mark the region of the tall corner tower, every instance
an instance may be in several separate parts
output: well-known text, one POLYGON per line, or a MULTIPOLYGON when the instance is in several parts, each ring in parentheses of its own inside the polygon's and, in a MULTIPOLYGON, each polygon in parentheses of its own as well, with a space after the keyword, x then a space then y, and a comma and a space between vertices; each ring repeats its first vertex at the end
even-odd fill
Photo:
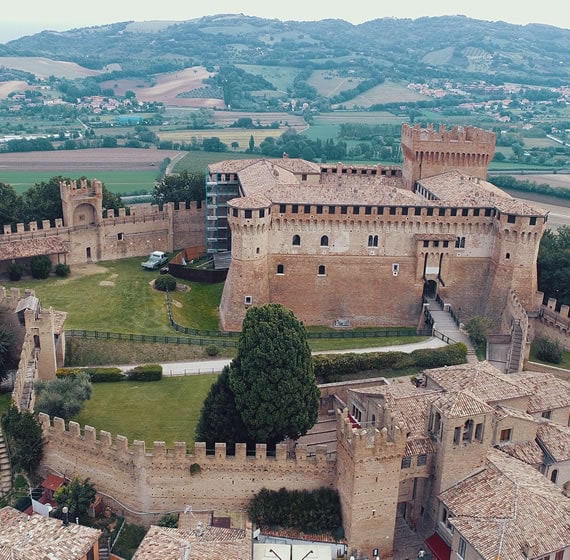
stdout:
POLYGON ((494 133, 472 126, 462 127, 456 126, 449 130, 443 125, 437 130, 431 125, 423 129, 418 123, 412 127, 405 122, 402 126, 401 145, 404 158, 403 167, 403 178, 405 187, 413 191, 415 181, 434 176, 452 170, 457 170, 471 176, 486 180, 488 166, 494 155, 496 137, 494 133))
POLYGON ((351 549, 357 549, 360 556, 371 557, 377 548, 382 559, 392 559, 401 465, 406 443, 406 432, 403 427, 395 426, 390 432, 387 427, 380 430, 373 427, 363 429, 353 427, 346 409, 337 416, 337 474, 336 481, 341 503, 345 533, 351 549))
POLYGON ((67 227, 99 224, 102 220, 103 186, 101 182, 94 179, 89 182, 83 179, 78 186, 76 181, 64 182, 60 182, 60 193, 62 204, 64 225, 67 227))
POLYGON ((234 199, 228 202, 228 222, 231 232, 232 257, 220 304, 220 317, 221 325, 224 330, 240 330, 248 307, 263 305, 270 302, 268 271, 268 237, 271 221, 271 203, 265 196, 255 196, 234 199))

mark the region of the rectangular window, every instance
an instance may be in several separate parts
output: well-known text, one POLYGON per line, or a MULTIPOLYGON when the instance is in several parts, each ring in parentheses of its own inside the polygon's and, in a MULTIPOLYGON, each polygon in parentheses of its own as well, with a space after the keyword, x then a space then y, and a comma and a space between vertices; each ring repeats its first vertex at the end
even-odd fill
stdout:
POLYGON ((473 216, 479 216, 480 214, 480 210, 479 208, 475 208, 474 210, 473 208, 473 216))
POLYGON ((509 222, 507 223, 516 223, 516 216, 514 215, 508 215, 507 221, 509 222))
POLYGON ((342 206, 341 209, 341 214, 347 214, 348 212, 348 208, 346 206, 342 206))
POLYGON ((285 213, 286 211, 286 205, 284 204, 280 204, 280 213, 285 213))
POLYGON ((444 208, 439 208, 439 216, 445 216, 446 212, 446 209, 444 208))
POLYGON ((500 435, 500 443, 503 443, 511 441, 512 433, 512 429, 508 428, 510 429, 505 429, 501 430, 500 435))
POLYGON ((435 240, 433 244, 434 247, 439 247, 439 240, 435 240))
POLYGON ((467 548, 466 541, 462 538, 460 538, 459 543, 458 550, 458 554, 461 558, 465 559, 466 551, 466 546, 467 548))
POLYGON ((396 207, 390 207, 389 210, 389 214, 391 215, 395 215, 396 213, 396 207))
POLYGON ((423 247, 429 247, 429 240, 424 240, 423 243, 423 247))
POLYGON ((469 212, 468 208, 463 208, 462 211, 462 216, 468 216, 469 212))
POLYGON ((486 208, 484 214, 487 217, 491 217, 492 213, 492 209, 490 208, 486 208))
POLYGON ((545 411, 541 413, 542 418, 548 419, 551 419, 551 411, 545 411))
POLYGON ((449 244, 449 241, 445 240, 444 242, 443 240, 443 246, 444 248, 448 248, 449 244))
POLYGON ((307 174, 302 174, 301 178, 303 182, 304 181, 307 181, 307 174))
POLYGON ((483 433, 483 425, 482 423, 478 423, 477 425, 476 423, 475 434, 475 440, 480 441, 482 441, 483 433))
POLYGON ((422 454, 418 456, 417 461, 417 465, 419 466, 423 466, 427 464, 427 456, 426 454, 422 454))
POLYGON ((457 216, 457 209, 455 208, 451 208, 450 213, 451 216, 457 216))
POLYGON ((372 208, 370 206, 366 206, 368 207, 365 207, 365 214, 367 215, 371 215, 372 213, 372 208))
POLYGON ((259 212, 259 217, 262 218, 265 216, 265 211, 264 209, 260 209, 259 212))
POLYGON ((408 215, 408 211, 409 211, 408 207, 403 207, 401 210, 402 215, 408 215))
POLYGON ((335 214, 336 208, 335 206, 329 206, 328 209, 328 213, 331 214, 335 214))
POLYGON ((252 218, 252 210, 250 209, 246 209, 244 212, 244 216, 246 219, 250 218, 248 219, 252 218))
POLYGON ((402 459, 401 468, 410 468, 411 464, 411 457, 405 457, 402 459))
POLYGON ((353 213, 354 215, 358 215, 360 212, 360 207, 358 206, 354 206, 353 209, 353 213))
POLYGON ((428 207, 427 210, 427 216, 433 216, 433 210, 435 210, 431 207, 428 207))
POLYGON ((309 214, 311 213, 311 205, 304 205, 304 213, 309 214))
POLYGON ((299 209, 299 206, 297 204, 293 204, 292 207, 292 213, 298 213, 299 209))
POLYGON ((416 207, 414 210, 414 215, 419 216, 421 215, 421 209, 422 211, 421 207, 416 207))
POLYGON ((232 212, 233 217, 238 217, 238 209, 233 207, 232 212))
POLYGON ((118 233, 117 236, 118 240, 121 241, 119 240, 124 240, 124 233, 120 232, 122 233, 118 233))
POLYGON ((537 221, 537 218, 535 217, 530 217, 529 221, 530 225, 536 225, 537 221))
POLYGON ((317 214, 322 214, 323 212, 323 206, 321 205, 317 205, 317 206, 316 210, 317 214))
POLYGON ((461 427, 456 427, 454 430, 454 436, 453 441, 454 445, 459 445, 459 444, 461 440, 461 436, 462 432, 461 427))

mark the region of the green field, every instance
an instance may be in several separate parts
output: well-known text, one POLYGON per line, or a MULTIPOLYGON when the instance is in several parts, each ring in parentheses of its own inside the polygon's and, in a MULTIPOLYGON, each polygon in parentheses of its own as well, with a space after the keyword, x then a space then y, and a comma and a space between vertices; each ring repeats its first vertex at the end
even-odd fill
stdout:
POLYGON ((178 173, 184 170, 187 170, 191 172, 204 172, 209 164, 230 159, 248 159, 262 157, 259 155, 253 154, 247 154, 239 152, 234 153, 224 152, 214 152, 192 151, 187 153, 184 157, 175 164, 174 168, 174 172, 178 173))
POLYGON ((189 449, 193 449, 195 429, 203 402, 212 384, 218 377, 214 374, 183 377, 164 378, 160 381, 144 382, 94 383, 92 398, 86 402, 80 414, 75 419, 81 426, 90 425, 98 430, 106 430, 114 436, 119 435, 126 436, 131 444, 135 440, 144 440, 148 448, 152 447, 154 441, 165 441, 170 449, 175 441, 185 441, 189 449))
POLYGON ((272 66, 256 65, 238 64, 237 67, 253 75, 259 75, 274 85, 279 90, 282 92, 286 91, 292 88, 294 79, 300 71, 300 68, 294 67, 272 66))
MULTIPOLYGON (((87 175, 88 179, 96 178, 102 182, 111 191, 118 194, 152 192, 157 176, 158 168, 141 171, 102 171, 96 170, 87 175)), ((45 182, 49 181, 52 177, 59 175, 76 179, 85 175, 85 170, 77 171, 70 169, 63 169, 58 173, 45 171, 33 172, 0 172, 0 182, 12 185, 18 194, 21 194, 37 183, 45 182)))

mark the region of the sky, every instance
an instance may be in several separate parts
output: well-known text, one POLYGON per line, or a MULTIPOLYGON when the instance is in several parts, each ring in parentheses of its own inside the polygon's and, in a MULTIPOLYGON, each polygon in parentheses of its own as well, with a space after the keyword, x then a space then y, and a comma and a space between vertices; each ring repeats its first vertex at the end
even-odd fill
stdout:
POLYGON ((495 0, 412 0, 395 2, 368 0, 353 0, 349 2, 316 0, 290 0, 279 2, 272 0, 211 0, 204 2, 173 0, 162 0, 158 2, 146 2, 139 0, 98 0, 94 2, 79 2, 75 0, 27 0, 22 2, 9 2, 9 8, 3 10, 0 22, 0 43, 45 30, 61 31, 79 27, 95 26, 124 21, 174 20, 179 21, 223 13, 239 13, 266 18, 312 21, 328 18, 343 19, 355 24, 383 17, 408 18, 414 19, 425 16, 464 15, 471 18, 492 21, 504 21, 515 24, 540 23, 570 29, 570 5, 560 0, 543 0, 539 2, 503 2, 495 0))

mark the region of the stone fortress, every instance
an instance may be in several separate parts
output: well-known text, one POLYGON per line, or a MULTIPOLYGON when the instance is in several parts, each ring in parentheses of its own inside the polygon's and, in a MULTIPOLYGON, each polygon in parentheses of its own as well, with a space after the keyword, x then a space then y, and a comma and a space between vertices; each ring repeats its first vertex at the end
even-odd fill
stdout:
MULTIPOLYGON (((536 256, 547 213, 512 198, 484 180, 494 148, 494 135, 471 127, 435 130, 403 125, 404 166, 400 169, 375 166, 320 165, 296 159, 228 161, 209 166, 206 205, 177 211, 172 208, 103 218, 97 184, 61 185, 65 219, 55 227, 4 233, 0 249, 30 247, 72 264, 146 253, 147 240, 165 250, 204 243, 210 253, 231 249, 232 258, 220 308, 223 328, 237 330, 248 307, 276 300, 291 308, 306 324, 417 325, 422 319, 423 302, 438 296, 465 318, 477 313, 494 319, 495 329, 513 337, 515 323, 524 342, 530 342, 535 324, 546 330, 553 322, 563 338, 569 329, 552 301, 540 315, 542 296, 536 290, 536 256)), ((397 518, 423 537, 436 558, 540 560, 570 560, 570 384, 547 372, 504 374, 486 362, 425 371, 420 385, 379 380, 321 386, 321 411, 334 425, 334 445, 299 443, 293 453, 280 444, 274 457, 258 444, 255 457, 247 456, 244 445, 237 445, 236 456, 227 456, 224 444, 216 444, 212 454, 199 441, 191 455, 182 441, 169 450, 163 442, 145 443, 55 419, 40 416, 46 439, 44 469, 69 476, 90 477, 107 501, 141 522, 156 521, 161 512, 183 510, 187 504, 222 514, 242 509, 258 489, 334 487, 339 491, 348 546, 359 557, 393 558, 397 518)), ((34 329, 50 329, 39 353, 60 358, 65 333, 51 311, 28 312, 30 339, 17 376, 22 378, 39 355, 33 341, 34 329)), ((16 309, 20 300, 16 291, 0 296, 16 309)), ((25 391, 20 390, 16 403, 25 403, 25 391)), ((54 375, 48 362, 42 377, 54 375)))

